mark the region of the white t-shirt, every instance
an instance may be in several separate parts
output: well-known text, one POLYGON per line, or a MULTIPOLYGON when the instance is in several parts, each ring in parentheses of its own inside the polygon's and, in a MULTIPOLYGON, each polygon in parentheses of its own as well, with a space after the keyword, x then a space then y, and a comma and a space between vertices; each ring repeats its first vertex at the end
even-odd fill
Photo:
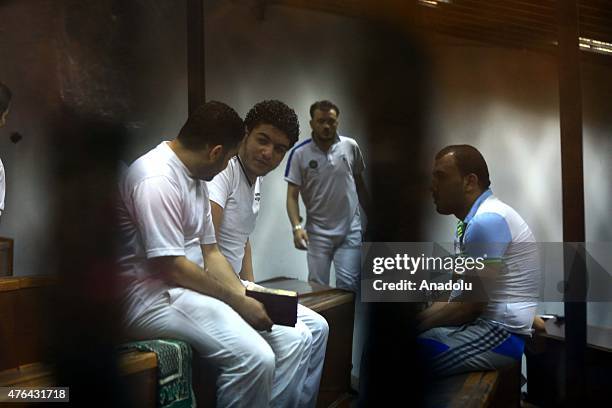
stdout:
POLYGON ((298 186, 307 211, 306 231, 328 236, 343 236, 347 234, 353 225, 358 224, 360 229, 359 214, 359 203, 355 181, 355 177, 363 172, 365 166, 360 149, 355 140, 339 135, 337 140, 326 153, 321 150, 311 138, 297 145, 290 153, 285 172, 285 180, 298 186))
MULTIPOLYGON (((146 259, 164 256, 184 256, 201 267, 204 267, 201 245, 216 243, 207 188, 204 181, 192 178, 189 171, 172 150, 166 142, 162 143, 135 161, 122 175, 119 185, 120 201, 118 207, 118 217, 121 240, 120 256, 119 260, 122 278, 131 284, 130 291, 146 286, 145 290, 150 294, 154 292, 156 283, 140 284, 155 278, 146 267, 146 259)), ((158 286, 164 286, 158 281, 158 286)))
POLYGON ((255 226, 257 216, 259 212, 261 195, 260 191, 262 178, 258 176, 252 185, 248 179, 239 159, 236 155, 228 163, 227 167, 208 183, 210 199, 224 209, 223 217, 220 229, 218 233, 218 246, 229 262, 237 275, 241 272, 246 243, 255 226))
POLYGON ((489 301, 480 318, 495 322, 511 332, 522 334, 530 334, 538 302, 540 277, 540 259, 535 239, 528 225, 516 211, 493 195, 491 190, 487 190, 476 200, 464 221, 466 225, 464 236, 459 248, 462 253, 475 257, 482 256, 490 263, 498 263, 502 269, 498 277, 489 288, 487 293, 489 301))
POLYGON ((6 184, 5 179, 5 173, 2 161, 0 159, 0 214, 1 216, 3 209, 4 211, 5 195, 6 184))

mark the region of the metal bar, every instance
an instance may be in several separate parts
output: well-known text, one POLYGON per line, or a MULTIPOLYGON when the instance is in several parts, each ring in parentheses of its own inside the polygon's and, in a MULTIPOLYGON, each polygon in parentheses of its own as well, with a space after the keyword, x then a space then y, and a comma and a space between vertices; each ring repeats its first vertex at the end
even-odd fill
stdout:
POLYGON ((586 304, 584 300, 586 289, 585 262, 583 250, 569 247, 568 242, 585 242, 585 236, 582 117, 582 102, 580 72, 580 59, 578 41, 579 32, 578 23, 578 8, 575 0, 558 0, 557 4, 558 40, 559 106, 560 124, 562 185, 563 225, 564 257, 566 261, 564 271, 566 286, 564 306, 566 322, 565 331, 566 344, 565 367, 565 381, 566 397, 565 406, 578 406, 585 403, 586 392, 585 365, 586 337, 586 304))

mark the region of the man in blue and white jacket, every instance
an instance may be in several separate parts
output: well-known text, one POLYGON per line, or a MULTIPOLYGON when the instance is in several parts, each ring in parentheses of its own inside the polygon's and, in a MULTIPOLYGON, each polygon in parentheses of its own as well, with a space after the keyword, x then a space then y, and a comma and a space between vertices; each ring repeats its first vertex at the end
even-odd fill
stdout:
POLYGON ((418 315, 419 341, 431 359, 431 369, 434 375, 448 375, 469 371, 496 369, 520 361, 523 353, 525 336, 529 336, 536 311, 540 268, 539 259, 534 237, 528 225, 517 212, 492 194, 487 164, 479 151, 470 145, 452 145, 444 148, 436 155, 431 188, 437 211, 442 214, 454 214, 459 220, 455 240, 456 256, 480 257, 484 259, 485 268, 475 274, 466 274, 460 278, 473 280, 480 292, 469 294, 454 290, 447 302, 437 302, 418 315))

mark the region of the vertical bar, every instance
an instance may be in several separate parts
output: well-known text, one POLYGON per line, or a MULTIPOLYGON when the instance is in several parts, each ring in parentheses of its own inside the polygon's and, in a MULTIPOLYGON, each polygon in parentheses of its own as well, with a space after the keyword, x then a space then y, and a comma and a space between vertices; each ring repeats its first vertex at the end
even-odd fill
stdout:
POLYGON ((187 0, 187 49, 188 59, 187 63, 188 77, 188 109, 190 113, 199 105, 205 101, 205 66, 204 43, 204 0, 187 0))
MULTIPOLYGON (((563 232, 563 242, 585 242, 584 202, 583 167, 582 115, 578 20, 578 8, 575 0, 559 0, 556 2, 559 40, 558 50, 561 156, 562 178, 563 232)), ((586 305, 584 295, 586 291, 585 260, 577 248, 571 248, 565 243, 564 253, 565 261, 564 273, 568 288, 565 294, 565 337, 566 341, 565 372, 566 406, 574 406, 585 402, 586 305)))

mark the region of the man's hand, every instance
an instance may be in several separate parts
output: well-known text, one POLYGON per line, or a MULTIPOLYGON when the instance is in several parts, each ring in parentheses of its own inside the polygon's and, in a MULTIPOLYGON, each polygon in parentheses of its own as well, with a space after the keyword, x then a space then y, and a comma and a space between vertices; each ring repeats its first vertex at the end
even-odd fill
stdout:
POLYGON ((302 221, 299 212, 298 197, 299 199, 299 186, 298 186, 288 181, 287 200, 287 211, 291 227, 293 231, 294 244, 295 248, 302 250, 306 250, 308 245, 308 234, 301 226, 302 221))
POLYGON ((293 233, 294 244, 295 248, 302 250, 307 250, 309 240, 307 232, 302 228, 295 230, 293 233))
POLYGON ((257 330, 264 331, 271 331, 273 323, 267 313, 263 304, 255 299, 245 296, 241 298, 241 300, 234 305, 234 309, 239 313, 244 320, 257 330))

